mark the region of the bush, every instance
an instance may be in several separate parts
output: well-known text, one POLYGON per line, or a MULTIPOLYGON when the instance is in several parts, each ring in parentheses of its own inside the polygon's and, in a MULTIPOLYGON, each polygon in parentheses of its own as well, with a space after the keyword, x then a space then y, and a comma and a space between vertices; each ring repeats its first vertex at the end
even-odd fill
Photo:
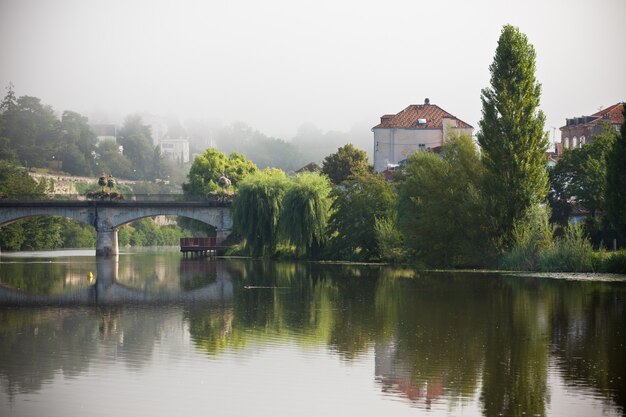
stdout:
POLYGON ((594 264, 593 260, 594 254, 593 248, 589 239, 585 236, 582 226, 578 225, 573 225, 568 228, 563 236, 557 239, 553 247, 541 253, 537 270, 548 271, 577 272, 590 272, 594 271, 594 264))
POLYGON ((538 269, 538 263, 541 255, 553 249, 553 237, 554 229, 549 223, 549 214, 547 208, 536 205, 528 211, 523 219, 515 224, 512 232, 513 246, 501 259, 500 266, 505 269, 518 270, 534 270, 538 269))

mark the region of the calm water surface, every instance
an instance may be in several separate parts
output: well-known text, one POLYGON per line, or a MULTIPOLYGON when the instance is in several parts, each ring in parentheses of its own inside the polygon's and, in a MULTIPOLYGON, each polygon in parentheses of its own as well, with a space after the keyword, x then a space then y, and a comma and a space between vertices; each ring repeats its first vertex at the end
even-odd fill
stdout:
POLYGON ((580 277, 538 277, 480 273, 422 273, 407 269, 376 266, 262 262, 243 259, 183 259, 176 251, 121 254, 118 259, 96 260, 92 251, 0 255, 0 416, 197 416, 622 416, 626 414, 626 283, 618 277, 596 282, 580 277))

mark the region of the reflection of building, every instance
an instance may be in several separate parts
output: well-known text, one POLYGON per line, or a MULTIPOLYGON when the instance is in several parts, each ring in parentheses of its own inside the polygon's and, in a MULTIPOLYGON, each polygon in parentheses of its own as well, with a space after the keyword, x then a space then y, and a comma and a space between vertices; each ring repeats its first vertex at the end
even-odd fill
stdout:
POLYGON ((566 118, 566 125, 560 128, 561 134, 561 142, 564 148, 577 148, 587 143, 593 143, 593 136, 603 133, 603 124, 607 124, 619 131, 620 126, 624 123, 623 108, 623 103, 618 103, 599 111, 589 116, 585 116, 570 118, 566 118))
POLYGON ((431 403, 444 395, 444 380, 443 375, 432 377, 425 375, 418 379, 413 375, 412 368, 404 363, 399 359, 395 344, 391 343, 377 343, 375 347, 375 372, 376 380, 381 387, 382 392, 388 395, 398 396, 403 397, 414 403, 422 403, 426 408, 430 408, 431 403))
POLYGON ((186 139, 170 139, 166 138, 161 140, 159 144, 161 155, 166 158, 181 164, 189 162, 189 141, 186 139))
POLYGON ((97 139, 98 144, 103 141, 107 140, 111 140, 115 142, 117 141, 117 132, 116 125, 112 124, 98 124, 90 126, 92 130, 95 134, 97 139))
POLYGON ((423 105, 411 105, 397 114, 385 115, 381 117, 381 123, 372 128, 374 135, 374 171, 379 172, 395 167, 412 153, 416 151, 437 150, 445 141, 452 132, 458 134, 465 133, 471 135, 473 131, 473 127, 433 104, 432 105, 427 97, 423 105))

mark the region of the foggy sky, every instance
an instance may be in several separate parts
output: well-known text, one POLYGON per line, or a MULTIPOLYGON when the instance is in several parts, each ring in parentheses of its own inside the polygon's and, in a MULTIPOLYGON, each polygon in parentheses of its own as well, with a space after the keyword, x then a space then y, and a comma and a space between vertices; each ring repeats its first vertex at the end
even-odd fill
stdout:
POLYGON ((396 113, 410 104, 422 104, 425 97, 476 128, 481 115, 480 90, 489 85, 489 70, 503 24, 517 25, 537 50, 537 76, 543 87, 541 107, 547 115, 546 130, 564 125, 565 118, 589 113, 626 99, 626 0, 413 1, 231 0, 226 2, 191 0, 0 0, 0 84, 3 89, 12 81, 17 95, 35 95, 58 111, 73 110, 87 115, 106 114, 118 119, 135 112, 226 122, 243 121, 268 134, 288 140, 302 123, 312 123, 324 130, 347 130, 357 123, 372 128, 383 114, 396 113))

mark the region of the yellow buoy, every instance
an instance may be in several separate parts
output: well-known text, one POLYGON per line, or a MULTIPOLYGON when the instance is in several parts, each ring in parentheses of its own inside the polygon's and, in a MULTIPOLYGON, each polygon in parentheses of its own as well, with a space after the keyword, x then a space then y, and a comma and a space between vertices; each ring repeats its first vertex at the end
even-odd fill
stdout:
POLYGON ((89 283, 92 283, 94 280, 94 276, 92 272, 90 272, 92 271, 88 272, 87 277, 89 283))

